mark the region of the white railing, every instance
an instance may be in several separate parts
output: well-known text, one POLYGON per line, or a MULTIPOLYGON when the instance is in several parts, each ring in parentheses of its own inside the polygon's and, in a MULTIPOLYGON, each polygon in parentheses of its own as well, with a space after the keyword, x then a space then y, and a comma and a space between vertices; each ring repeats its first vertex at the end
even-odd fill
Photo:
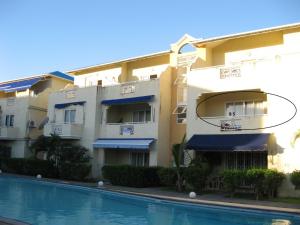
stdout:
POLYGON ((51 134, 55 134, 63 138, 70 139, 80 139, 82 135, 82 131, 83 125, 81 124, 60 123, 59 123, 48 123, 50 124, 46 124, 44 130, 44 135, 46 136, 50 136, 51 134))
POLYGON ((18 128, 14 127, 0 127, 0 138, 3 139, 16 139, 18 135, 18 128))
POLYGON ((148 122, 150 123, 114 123, 102 124, 100 128, 100 138, 156 138, 158 135, 158 127, 156 123, 148 122))
POLYGON ((208 133, 214 134, 218 133, 223 134, 227 132, 247 132, 245 133, 252 132, 258 132, 258 130, 263 130, 264 127, 268 126, 268 115, 261 115, 259 116, 243 116, 231 118, 229 117, 204 117, 198 118, 194 121, 189 124, 194 133, 203 134, 210 134, 208 133))

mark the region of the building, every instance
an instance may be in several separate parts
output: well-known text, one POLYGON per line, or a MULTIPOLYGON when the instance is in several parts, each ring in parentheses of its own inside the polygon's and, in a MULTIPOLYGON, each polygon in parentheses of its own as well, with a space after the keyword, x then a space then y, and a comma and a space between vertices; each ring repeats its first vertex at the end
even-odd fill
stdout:
POLYGON ((0 142, 1 146, 5 146, 5 152, 1 153, 15 158, 29 157, 32 153, 29 150, 30 143, 43 133, 43 125, 46 121, 48 100, 48 96, 52 91, 62 89, 68 84, 73 82, 73 77, 57 71, 47 74, 24 78, 0 83, 0 142))
MULTIPOLYGON (((187 146, 190 151, 186 155, 186 161, 197 156, 206 158, 214 163, 213 178, 217 182, 211 186, 218 189, 218 174, 225 169, 273 168, 288 174, 296 169, 300 170, 300 146, 292 144, 295 133, 299 130, 300 117, 296 110, 300 105, 300 99, 297 94, 299 89, 298 81, 300 72, 300 24, 293 24, 284 26, 200 40, 195 40, 191 44, 203 53, 195 60, 187 76, 188 89, 187 120, 187 135, 188 141, 187 146)), ((300 192, 295 190, 287 178, 280 191, 280 195, 291 196, 299 196, 300 192)))
MULTIPOLYGON (((92 158, 92 177, 101 177, 101 168, 105 165, 128 164, 142 166, 172 166, 171 150, 173 145, 179 143, 186 133, 187 143, 187 150, 184 155, 184 162, 186 166, 195 156, 213 163, 213 170, 207 188, 220 189, 221 182, 219 174, 226 169, 269 168, 273 168, 288 174, 296 169, 300 169, 300 141, 295 139, 295 133, 299 132, 300 116, 296 113, 300 105, 300 100, 297 96, 300 52, 300 23, 211 38, 205 39, 196 39, 188 35, 184 35, 166 51, 68 71, 66 73, 74 76, 74 85, 65 86, 71 79, 47 74, 47 79, 65 82, 58 84, 54 83, 50 92, 41 91, 46 99, 42 100, 49 105, 27 107, 43 109, 41 114, 20 118, 24 125, 22 136, 18 136, 18 140, 32 140, 42 131, 31 128, 33 124, 44 124, 43 119, 47 111, 48 122, 44 127, 44 136, 56 134, 67 141, 87 147, 92 158), (39 120, 31 122, 31 118, 39 120)), ((1 131, 8 140, 4 143, 19 143, 21 149, 27 149, 28 143, 14 141, 16 133, 9 125, 16 119, 6 112, 5 128, 1 131)), ((299 196, 300 192, 295 190, 287 178, 280 191, 280 195, 299 196)), ((44 83, 42 78, 23 91, 12 92, 14 96, 31 96, 31 88, 37 88, 44 83)), ((27 157, 26 150, 13 151, 12 157, 27 157)), ((3 92, 4 105, 11 104, 11 93, 3 92)))

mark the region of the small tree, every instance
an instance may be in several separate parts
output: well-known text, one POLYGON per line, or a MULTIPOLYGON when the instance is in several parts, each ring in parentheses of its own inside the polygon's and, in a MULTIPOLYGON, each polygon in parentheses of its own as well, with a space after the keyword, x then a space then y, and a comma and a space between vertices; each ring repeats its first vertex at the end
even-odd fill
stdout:
POLYGON ((295 189, 300 189, 300 170, 297 170, 293 171, 290 177, 291 181, 295 187, 295 189))
POLYGON ((183 180, 181 166, 182 158, 183 154, 186 144, 186 135, 184 135, 180 144, 175 144, 173 145, 172 152, 174 160, 176 170, 177 178, 177 188, 179 192, 182 192, 183 190, 183 180))
POLYGON ((90 158, 88 154, 88 150, 82 146, 78 145, 74 145, 63 140, 57 135, 54 134, 49 137, 41 136, 32 144, 31 149, 34 153, 35 157, 39 152, 47 152, 47 160, 51 163, 61 177, 63 174, 63 178, 67 178, 68 174, 65 172, 67 167, 72 167, 74 172, 76 170, 80 172, 80 168, 88 171, 84 173, 81 177, 86 174, 90 171, 90 167, 87 163, 89 162, 90 158))

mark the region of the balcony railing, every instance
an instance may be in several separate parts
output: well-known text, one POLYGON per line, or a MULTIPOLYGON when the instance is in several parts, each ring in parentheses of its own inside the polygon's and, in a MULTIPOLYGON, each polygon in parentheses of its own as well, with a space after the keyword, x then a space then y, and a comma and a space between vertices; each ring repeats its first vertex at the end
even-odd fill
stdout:
POLYGON ((12 140, 17 138, 18 134, 18 128, 14 127, 0 127, 0 139, 4 140, 8 139, 6 140, 12 140))
POLYGON ((155 138, 158 136, 158 132, 157 125, 156 123, 149 122, 147 123, 112 123, 102 124, 100 128, 100 137, 103 138, 155 138))
POLYGON ((261 115, 259 116, 245 116, 229 118, 230 117, 202 117, 201 119, 197 118, 194 122, 189 123, 190 130, 194 133, 203 134, 213 134, 231 132, 256 132, 259 130, 263 130, 264 127, 268 126, 268 115, 261 115))
POLYGON ((82 124, 76 124, 58 123, 49 123, 51 124, 47 124, 44 129, 44 135, 46 136, 50 136, 51 134, 55 134, 59 136, 64 139, 80 139, 82 136, 82 128, 83 128, 82 124))

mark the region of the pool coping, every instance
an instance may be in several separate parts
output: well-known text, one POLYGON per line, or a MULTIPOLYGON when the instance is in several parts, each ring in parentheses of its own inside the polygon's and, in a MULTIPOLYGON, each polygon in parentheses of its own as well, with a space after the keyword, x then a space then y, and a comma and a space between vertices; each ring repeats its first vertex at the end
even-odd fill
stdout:
MULTIPOLYGON (((229 202, 213 200, 196 199, 192 199, 187 197, 177 197, 158 194, 137 192, 133 191, 123 190, 118 186, 109 186, 105 185, 102 187, 97 187, 96 184, 92 186, 87 183, 86 184, 81 182, 61 180, 49 178, 38 179, 34 177, 15 174, 5 174, 1 173, 0 176, 4 176, 11 177, 20 178, 37 181, 53 183, 59 184, 79 187, 90 188, 96 190, 100 190, 112 192, 149 198, 169 201, 173 202, 186 203, 196 204, 202 206, 204 205, 211 206, 227 207, 254 210, 259 210, 273 212, 293 214, 300 217, 300 209, 294 208, 283 207, 273 206, 259 205, 240 203, 229 202)), ((1 222, 1 216, 0 219, 1 222)))
POLYGON ((31 224, 22 221, 8 218, 2 217, 0 215, 0 225, 29 225, 31 224))

